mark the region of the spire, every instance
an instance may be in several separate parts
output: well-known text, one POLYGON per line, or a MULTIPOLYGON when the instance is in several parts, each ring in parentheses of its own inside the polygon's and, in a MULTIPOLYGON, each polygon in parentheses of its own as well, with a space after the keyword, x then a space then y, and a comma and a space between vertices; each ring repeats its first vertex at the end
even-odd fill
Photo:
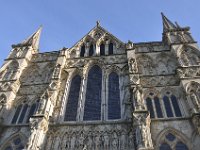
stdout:
POLYGON ((161 12, 163 23, 163 31, 166 31, 172 29, 176 29, 177 28, 166 16, 162 13, 161 12))
POLYGON ((22 45, 31 45, 34 49, 38 49, 39 46, 39 42, 42 29, 42 26, 40 26, 39 29, 28 38, 24 40, 21 44, 22 45))

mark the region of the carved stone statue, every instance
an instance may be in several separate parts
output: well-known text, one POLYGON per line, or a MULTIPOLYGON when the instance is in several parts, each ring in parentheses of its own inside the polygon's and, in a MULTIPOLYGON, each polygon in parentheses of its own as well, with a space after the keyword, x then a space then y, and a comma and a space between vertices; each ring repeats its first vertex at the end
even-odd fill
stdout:
POLYGON ((195 127, 198 134, 200 135, 200 114, 196 114, 198 115, 194 115, 192 119, 192 121, 195 127))
POLYGON ((136 85, 133 90, 134 98, 135 109, 138 110, 144 110, 145 108, 143 97, 143 91, 141 86, 140 85, 136 85))
POLYGON ((134 46, 133 41, 132 43, 129 39, 128 42, 126 45, 126 49, 132 49, 134 46))
POLYGON ((136 144, 137 144, 139 149, 142 148, 140 149, 144 148, 148 148, 151 149, 152 147, 152 141, 150 133, 150 116, 146 114, 141 114, 137 115, 138 114, 134 115, 134 120, 136 129, 135 133, 136 131, 136 144))
POLYGON ((138 72, 137 64, 135 60, 136 59, 131 58, 129 61, 130 71, 131 73, 135 73, 138 72))
POLYGON ((190 96, 191 100, 193 103, 196 109, 196 111, 200 111, 200 103, 196 94, 194 93, 193 92, 190 96))

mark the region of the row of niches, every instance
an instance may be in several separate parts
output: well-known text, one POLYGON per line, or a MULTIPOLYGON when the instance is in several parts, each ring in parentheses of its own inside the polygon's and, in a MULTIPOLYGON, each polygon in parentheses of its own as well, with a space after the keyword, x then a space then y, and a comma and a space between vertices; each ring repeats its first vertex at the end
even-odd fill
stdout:
POLYGON ((200 54, 199 50, 186 46, 188 47, 184 47, 177 52, 177 54, 178 60, 176 57, 172 52, 162 52, 158 54, 150 54, 152 55, 144 54, 139 54, 136 56, 136 60, 135 58, 130 58, 129 61, 129 71, 132 73, 139 73, 145 75, 155 75, 172 74, 176 73, 176 68, 180 65, 184 67, 191 66, 199 66, 200 62, 200 54))
POLYGON ((91 42, 88 42, 84 43, 80 46, 79 46, 77 50, 72 50, 70 54, 70 58, 86 57, 97 56, 103 56, 117 54, 117 47, 115 43, 113 42, 104 42, 99 45, 97 44, 95 44, 91 42))

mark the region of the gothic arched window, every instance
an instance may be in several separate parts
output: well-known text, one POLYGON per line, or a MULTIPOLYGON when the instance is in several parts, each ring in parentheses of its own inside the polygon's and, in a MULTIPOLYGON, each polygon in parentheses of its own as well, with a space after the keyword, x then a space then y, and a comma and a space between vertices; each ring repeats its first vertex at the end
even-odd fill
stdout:
POLYGON ((171 92, 167 91, 163 98, 164 105, 167 117, 182 117, 182 114, 177 100, 176 95, 175 97, 172 93, 171 95, 171 92))
POLYGON ((150 117, 153 118, 155 118, 154 111, 151 98, 148 97, 146 100, 147 108, 150 113, 150 117))
POLYGON ((85 47, 84 43, 81 47, 80 57, 84 57, 85 53, 85 47))
POLYGON ((169 97, 165 96, 164 95, 163 99, 166 112, 168 118, 169 117, 173 117, 173 114, 170 102, 169 97))
POLYGON ((173 150, 171 149, 176 150, 188 150, 188 149, 187 145, 183 142, 181 141, 180 136, 175 136, 175 135, 171 133, 168 133, 166 134, 162 137, 159 139, 164 142, 160 142, 163 143, 159 146, 159 150, 173 150))
POLYGON ((149 92, 149 95, 146 99, 147 108, 150 113, 150 117, 153 118, 163 118, 163 113, 161 107, 160 99, 151 92, 150 94, 149 92))
POLYGON ((89 50, 89 56, 93 56, 94 52, 94 49, 93 44, 91 44, 89 50))
POLYGON ((20 115, 20 117, 18 123, 23 123, 24 118, 26 114, 28 108, 28 104, 25 104, 23 107, 22 111, 20 115))
POLYGON ((110 43, 109 46, 109 53, 110 55, 113 54, 113 43, 110 43))
POLYGON ((120 119, 121 117, 120 99, 119 80, 119 76, 115 73, 114 72, 109 75, 108 87, 109 85, 108 90, 108 119, 120 119))
POLYGON ((16 124, 17 121, 21 111, 22 107, 22 105, 19 105, 16 110, 13 118, 11 122, 12 124, 16 124))
POLYGON ((88 74, 87 86, 86 91, 86 95, 84 111, 84 115, 83 120, 87 120, 85 121, 92 120, 101 120, 101 102, 102 84, 102 71, 100 67, 96 65, 90 69, 90 70, 88 74))
POLYGON ((105 54, 105 44, 102 43, 100 46, 100 56, 106 55, 105 54))
POLYGON ((28 116, 26 122, 27 124, 29 121, 30 117, 34 115, 37 110, 38 105, 38 101, 37 103, 32 104, 31 108, 30 108, 28 116))
POLYGON ((4 146, 6 147, 2 149, 5 150, 23 150, 25 148, 23 143, 20 137, 16 136, 18 137, 16 137, 10 141, 8 142, 10 143, 6 144, 8 146, 4 146))
POLYGON ((79 96, 81 81, 81 77, 79 75, 75 75, 77 76, 74 76, 71 82, 71 83, 68 99, 66 107, 66 109, 64 121, 76 121, 77 113, 78 104, 79 96))

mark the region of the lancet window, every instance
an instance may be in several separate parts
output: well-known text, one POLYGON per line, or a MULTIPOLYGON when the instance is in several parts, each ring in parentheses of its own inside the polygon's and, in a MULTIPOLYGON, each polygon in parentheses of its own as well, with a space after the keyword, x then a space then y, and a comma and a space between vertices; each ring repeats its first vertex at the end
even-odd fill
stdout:
POLYGON ((110 73, 108 81, 108 88, 109 86, 108 91, 109 89, 108 94, 108 119, 120 119, 121 117, 120 99, 120 95, 119 82, 119 77, 117 73, 113 72, 111 73, 110 73))
POLYGON ((153 118, 163 118, 163 115, 161 103, 159 98, 153 93, 151 91, 146 99, 147 108, 150 113, 150 117, 153 118))
POLYGON ((113 43, 111 43, 110 42, 108 51, 109 55, 112 55, 113 53, 113 48, 114 50, 113 43))
POLYGON ((83 120, 101 120, 101 102, 102 84, 102 71, 100 67, 96 65, 90 69, 90 70, 88 74, 87 85, 86 91, 86 95, 84 111, 84 115, 83 120))
POLYGON ((172 92, 167 91, 164 96, 163 99, 163 101, 167 117, 182 117, 182 114, 177 100, 176 96, 171 93, 172 92))
POLYGON ((19 124, 28 123, 31 116, 35 113, 38 106, 37 102, 36 104, 35 102, 30 108, 29 105, 25 103, 26 104, 20 104, 16 109, 15 113, 11 122, 11 124, 19 124))
POLYGON ((70 88, 68 99, 66 107, 66 109, 64 121, 76 121, 77 114, 77 110, 78 106, 79 97, 81 82, 81 77, 78 75, 77 75, 73 77, 70 88))
POLYGON ((94 52, 94 48, 93 44, 91 44, 89 50, 89 56, 93 56, 94 52))
POLYGON ((84 57, 85 53, 85 45, 84 44, 81 46, 80 57, 84 57))
POLYGON ((100 55, 103 56, 105 55, 105 44, 102 43, 100 46, 100 55))

